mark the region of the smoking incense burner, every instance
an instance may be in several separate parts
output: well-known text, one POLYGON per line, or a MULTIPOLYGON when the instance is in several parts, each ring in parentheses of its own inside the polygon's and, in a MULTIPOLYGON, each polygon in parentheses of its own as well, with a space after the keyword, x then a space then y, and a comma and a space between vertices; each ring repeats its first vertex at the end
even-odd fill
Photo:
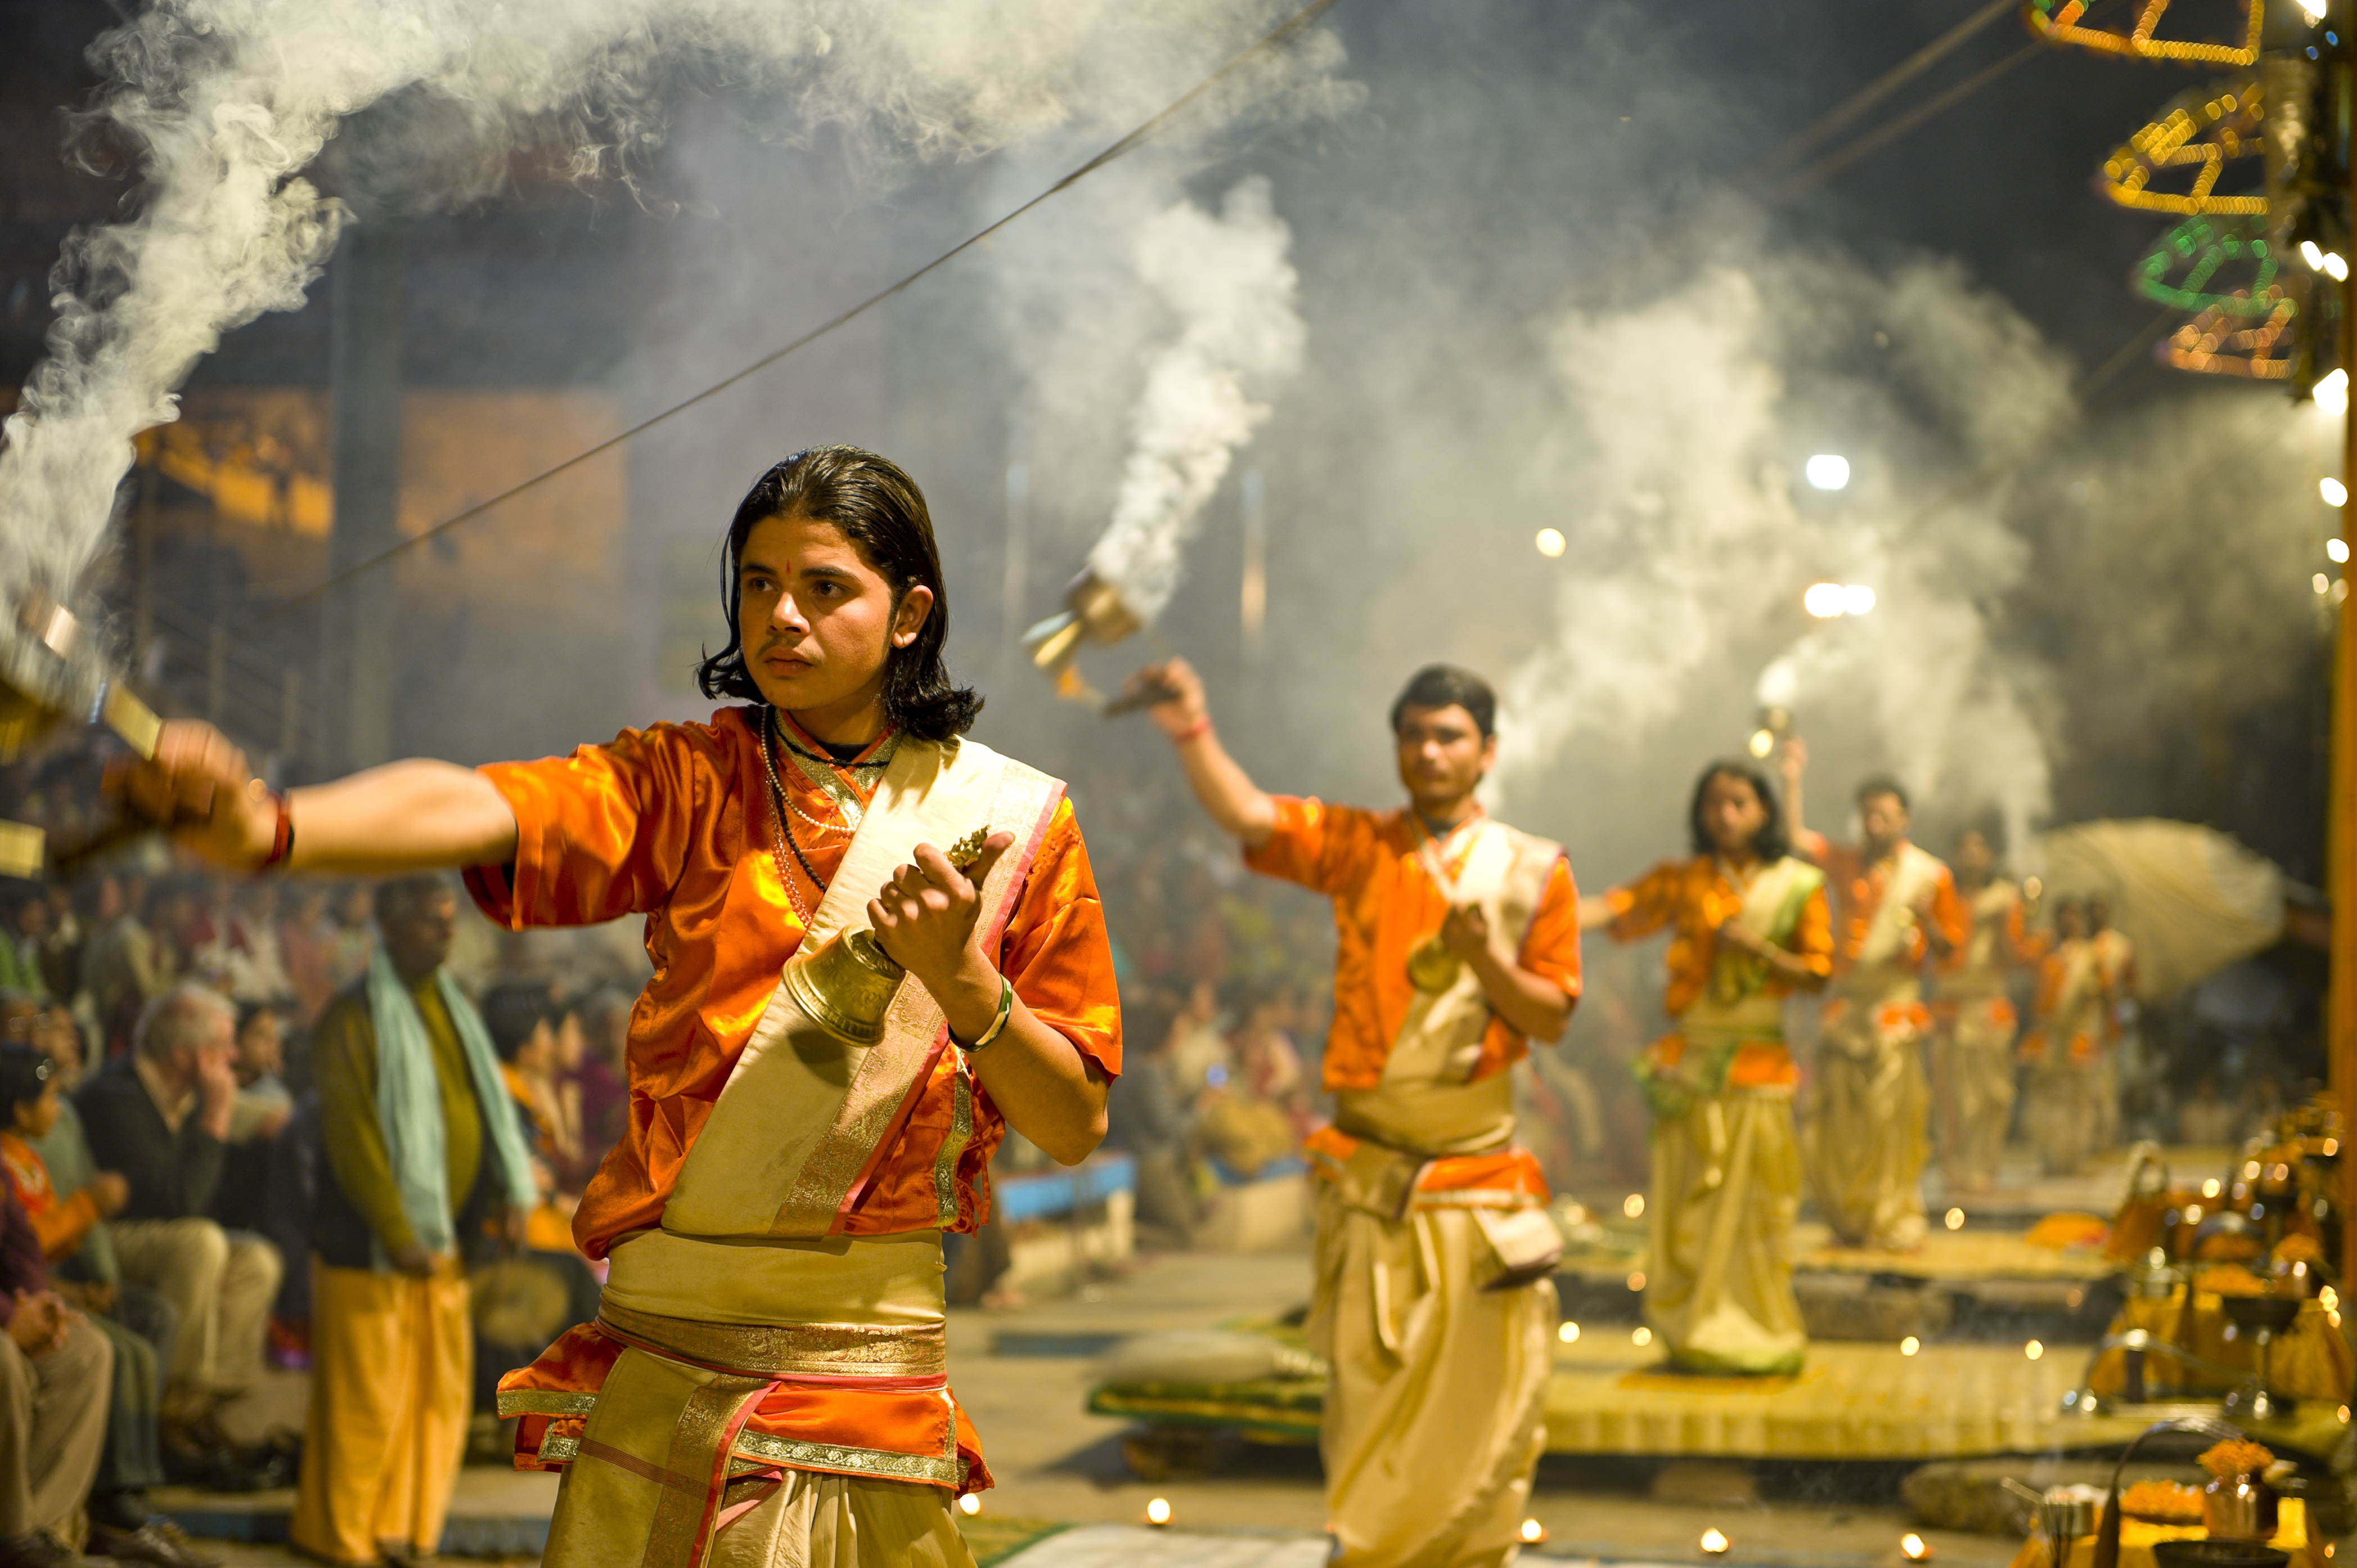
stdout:
MULTIPOLYGON (((160 721, 152 709, 124 687, 101 655, 85 622, 45 589, 36 587, 23 597, 13 618, 0 627, 0 766, 12 762, 60 723, 98 724, 113 731, 141 757, 153 758, 160 735, 160 721)), ((117 823, 86 843, 52 857, 43 829, 24 823, 0 821, 0 875, 29 877, 61 869, 67 857, 77 863, 152 825, 139 822, 117 823)))

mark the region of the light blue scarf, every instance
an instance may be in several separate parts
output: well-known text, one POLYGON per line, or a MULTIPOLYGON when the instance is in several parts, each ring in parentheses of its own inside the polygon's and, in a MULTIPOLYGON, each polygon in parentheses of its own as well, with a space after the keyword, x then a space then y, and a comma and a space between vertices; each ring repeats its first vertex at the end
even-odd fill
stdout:
MULTIPOLYGON (((468 1196, 447 1191, 447 1133, 433 1047, 415 1001, 380 947, 370 961, 367 990, 378 1055, 377 1111, 402 1210, 419 1243, 435 1253, 448 1253, 455 1245, 455 1206, 468 1196)), ((528 1208, 537 1202, 523 1135, 485 1025, 473 1004, 443 971, 434 978, 462 1047, 489 1144, 496 1152, 514 1206, 528 1208)))

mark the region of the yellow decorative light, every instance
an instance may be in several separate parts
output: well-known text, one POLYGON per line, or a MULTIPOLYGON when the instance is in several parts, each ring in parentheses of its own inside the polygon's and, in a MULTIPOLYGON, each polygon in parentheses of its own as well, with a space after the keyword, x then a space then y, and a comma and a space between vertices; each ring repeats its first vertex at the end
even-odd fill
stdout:
POLYGON ((1172 1506, 1167 1498, 1157 1497, 1150 1499, 1146 1508, 1145 1516, 1149 1524, 1158 1528, 1168 1524, 1172 1516, 1172 1506))
POLYGON ((1576 1344, 1579 1339, 1581 1331, 1578 1323, 1566 1321, 1559 1325, 1557 1335, 1559 1341, 1564 1344, 1576 1344))
POLYGON ((982 1503, 978 1494, 969 1492, 959 1496, 957 1505, 961 1512, 969 1517, 977 1516, 981 1510, 982 1503))
POLYGON ((1547 1533, 1541 1522, 1534 1519, 1526 1519, 1522 1522, 1519 1531, 1520 1540, 1525 1544, 1534 1545, 1542 1543, 1547 1539, 1547 1533))
POLYGON ((2262 25, 2262 0, 2248 0, 2244 42, 2239 45, 2156 38, 2155 34, 2170 0, 2144 0, 2133 27, 2126 34, 2080 26, 2090 8, 2091 0, 2029 0, 2023 17, 2032 33, 2052 41, 2145 59, 2221 65, 2253 65, 2258 59, 2262 25))
POLYGON ((2167 339, 2161 351, 2164 361, 2179 369, 2257 380, 2287 380, 2293 365, 2295 305, 2277 285, 2260 297, 2269 302, 2268 313, 2255 323, 2246 312, 2212 306, 2201 312, 2167 339))
POLYGON ((1921 1563, 1929 1561, 1933 1555, 1932 1548, 1918 1534, 1910 1531, 1903 1535, 1900 1543, 1902 1555, 1909 1563, 1921 1563))
POLYGON ((1715 1526, 1706 1529, 1699 1539, 1698 1544, 1701 1551, 1707 1555, 1717 1556, 1725 1554, 1731 1548, 1731 1541, 1715 1526))
POLYGON ((1912 1357, 1919 1353, 1921 1347, 1921 1342, 1918 1337, 1910 1335, 1902 1338, 1899 1346, 1900 1353, 1904 1357, 1912 1357))
POLYGON ((2160 118, 2144 126, 2112 154, 2102 167, 2104 193, 2124 208, 2181 214, 2264 214, 2270 210, 2265 195, 2218 195, 2215 191, 2228 160, 2260 156, 2264 119, 2260 83, 2253 80, 2238 84, 2233 91, 2205 99, 2198 90, 2170 101, 2160 118), (2191 187, 2182 193, 2152 189, 2149 184, 2157 175, 2178 170, 2191 170, 2191 187))

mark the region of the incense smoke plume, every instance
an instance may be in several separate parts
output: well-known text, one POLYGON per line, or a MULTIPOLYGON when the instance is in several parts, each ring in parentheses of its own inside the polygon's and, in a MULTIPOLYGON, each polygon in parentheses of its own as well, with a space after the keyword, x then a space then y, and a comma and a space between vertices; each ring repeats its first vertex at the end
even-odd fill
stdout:
MULTIPOLYGON (((1837 258, 1812 257, 1804 278, 1792 262, 1710 265, 1681 287, 1633 309, 1567 312, 1546 342, 1563 401, 1558 480, 1584 493, 1583 515, 1566 521, 1571 567, 1555 591, 1555 634, 1510 677, 1502 786, 1510 796, 1536 783, 1543 766, 1583 736, 1641 747, 1748 650, 1769 652, 1758 700, 1792 706, 1906 779, 1918 796, 1961 811, 1997 808, 2015 843, 2049 807, 2049 768, 2020 673, 1995 650, 1984 607, 2019 585, 2029 553, 1986 493, 1942 493, 2073 416, 2065 369, 2008 306, 1966 286, 1950 267, 1915 262, 1881 275, 1837 258), (1888 320, 1871 379, 1827 357, 1826 339, 1840 335, 1807 301, 1839 296, 1850 328, 1888 320), (1797 471, 1832 409, 1854 478, 1837 493, 1809 490, 1797 471), (1798 612, 1803 588, 1818 580, 1866 585, 1877 596, 1872 613, 1810 624, 1798 612)), ((1839 831, 1848 779, 1819 777, 1814 826, 1839 831)))
MULTIPOLYGON (((681 72, 705 71, 734 89, 789 94, 801 134, 830 127, 866 163, 974 157, 1058 124, 1103 124, 1158 101, 1267 23, 1263 0, 1191 0, 1141 15, 1095 0, 572 0, 536 5, 480 5, 467 0, 163 0, 94 50, 107 81, 92 116, 138 147, 147 193, 135 219, 78 236, 62 261, 49 355, 30 378, 0 453, 0 584, 14 595, 31 580, 71 589, 95 563, 135 434, 176 416, 175 391, 227 331, 266 311, 297 308, 351 213, 307 177, 330 139, 349 129, 351 144, 338 170, 344 194, 417 206, 496 189, 518 154, 554 155, 577 176, 630 176, 663 140, 661 90, 681 72)), ((1263 104, 1318 78, 1335 59, 1330 41, 1314 38, 1248 82, 1263 104)))
POLYGON ((1134 247, 1137 274, 1179 319, 1179 334, 1152 362, 1133 415, 1133 439, 1109 525, 1088 556, 1096 576, 1120 586, 1131 608, 1148 622, 1160 613, 1179 584, 1183 549, 1199 526, 1204 506, 1227 473, 1235 451, 1249 441, 1272 411, 1251 394, 1298 369, 1307 332, 1295 306, 1297 278, 1287 258, 1291 231, 1272 209, 1269 182, 1254 176, 1231 188, 1216 216, 1187 201, 1157 213, 1138 226, 1134 247))

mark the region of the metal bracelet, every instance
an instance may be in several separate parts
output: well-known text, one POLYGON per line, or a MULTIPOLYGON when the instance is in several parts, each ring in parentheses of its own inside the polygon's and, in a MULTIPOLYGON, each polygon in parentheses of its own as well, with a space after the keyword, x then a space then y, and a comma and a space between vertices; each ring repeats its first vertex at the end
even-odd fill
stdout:
POLYGON ((1015 992, 1010 980, 1002 974, 1002 993, 996 1015, 989 1027, 972 1043, 961 1045, 961 1048, 969 1055, 979 1051, 992 1043, 1005 1029, 1010 1019, 1015 999, 1015 992))

